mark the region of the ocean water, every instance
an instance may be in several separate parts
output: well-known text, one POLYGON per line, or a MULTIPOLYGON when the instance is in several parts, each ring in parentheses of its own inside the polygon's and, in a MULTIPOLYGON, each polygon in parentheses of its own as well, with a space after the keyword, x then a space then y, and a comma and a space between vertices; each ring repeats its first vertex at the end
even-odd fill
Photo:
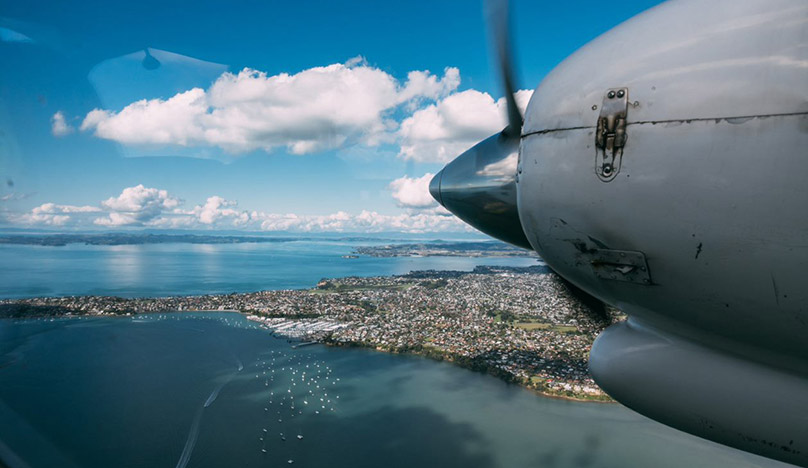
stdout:
MULTIPOLYGON (((693 437, 645 418, 617 404, 579 403, 542 397, 489 376, 421 358, 317 345, 298 348, 232 313, 192 314, 185 313, 128 318, 96 318, 0 320, 0 467, 153 467, 290 466, 323 467, 738 467, 775 467, 784 465, 693 437)), ((421 269, 470 270, 479 265, 533 266, 539 262, 531 258, 465 258, 461 257, 341 258, 366 242, 304 241, 283 243, 212 245, 170 244, 119 246, 69 245, 65 247, 0 246, 0 298, 94 294, 136 296, 200 294, 310 287, 323 277, 401 274, 421 269)))
POLYGON ((545 398, 492 377, 418 357, 394 355, 367 350, 330 348, 319 345, 296 348, 233 313, 193 314, 184 313, 132 318, 82 318, 47 320, 0 320, 0 460, 11 467, 154 467, 291 466, 316 467, 480 467, 773 467, 785 465, 711 443, 663 426, 615 404, 581 403, 545 398))
POLYGON ((538 259, 525 257, 494 257, 480 258, 458 257, 411 257, 377 258, 373 257, 343 258, 360 245, 369 245, 367 241, 306 241, 227 244, 154 244, 103 246, 75 244, 59 247, 27 245, 0 245, 0 298, 78 295, 110 295, 130 297, 209 294, 312 287, 324 277, 393 275, 428 269, 457 270, 471 270, 478 265, 528 266, 538 264, 538 259))

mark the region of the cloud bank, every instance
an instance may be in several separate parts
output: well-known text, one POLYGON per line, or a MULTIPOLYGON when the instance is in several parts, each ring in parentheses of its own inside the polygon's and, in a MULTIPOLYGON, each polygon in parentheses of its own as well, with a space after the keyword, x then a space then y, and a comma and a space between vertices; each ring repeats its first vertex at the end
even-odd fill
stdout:
POLYGON ((237 73, 224 73, 208 89, 194 88, 165 99, 139 100, 118 111, 96 109, 88 113, 81 124, 81 131, 92 131, 95 136, 128 144, 145 144, 218 147, 234 155, 259 149, 269 151, 284 146, 293 154, 304 154, 359 143, 373 146, 388 137, 397 124, 389 115, 402 105, 415 106, 423 100, 436 100, 454 91, 461 84, 458 68, 446 68, 442 78, 423 71, 411 71, 403 84, 384 71, 367 65, 364 61, 353 60, 348 63, 311 68, 292 75, 285 73, 269 76, 264 72, 246 68, 237 73))
MULTIPOLYGON (((164 99, 145 99, 130 103, 120 110, 94 109, 83 118, 80 129, 97 137, 131 145, 171 145, 185 147, 217 147, 232 155, 258 150, 271 151, 284 147, 291 153, 300 155, 358 144, 372 147, 384 143, 398 145, 400 158, 421 162, 444 163, 480 140, 505 127, 505 101, 476 90, 457 91, 461 81, 459 69, 447 66, 441 77, 426 71, 410 71, 405 80, 399 80, 383 70, 369 65, 360 57, 345 63, 307 69, 295 74, 283 73, 271 76, 264 72, 248 68, 235 73, 226 72, 219 76, 208 89, 193 88, 164 99)), ((53 116, 53 135, 61 135, 70 131, 62 113, 53 116)), ((517 100, 524 109, 532 91, 517 92, 517 100)))
POLYGON ((17 221, 22 224, 33 225, 58 226, 63 226, 69 223, 77 214, 96 213, 101 211, 99 207, 87 206, 61 205, 53 203, 45 203, 34 208, 28 213, 21 215, 17 221))
MULTIPOLYGON (((96 206, 80 206, 46 203, 20 215, 7 217, 12 223, 25 226, 45 226, 80 229, 102 226, 112 228, 140 227, 200 229, 232 229, 297 232, 422 232, 469 231, 468 227, 441 208, 430 208, 415 201, 409 205, 420 209, 407 209, 402 213, 391 215, 364 210, 357 214, 342 211, 321 215, 302 215, 291 213, 273 213, 262 211, 239 209, 238 202, 214 195, 207 198, 204 203, 188 208, 183 207, 184 201, 163 190, 142 185, 124 188, 120 194, 102 201, 96 206)), ((406 201, 408 196, 401 195, 406 201)))

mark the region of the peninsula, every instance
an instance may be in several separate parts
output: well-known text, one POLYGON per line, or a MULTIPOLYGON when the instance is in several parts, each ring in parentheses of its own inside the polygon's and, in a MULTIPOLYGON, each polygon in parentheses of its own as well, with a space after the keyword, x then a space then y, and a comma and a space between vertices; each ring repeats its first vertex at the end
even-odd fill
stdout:
POLYGON ((601 330, 622 316, 615 310, 607 309, 599 315, 592 312, 556 274, 541 266, 523 268, 477 267, 473 272, 425 271, 390 277, 351 277, 321 280, 313 289, 268 291, 238 294, 149 298, 128 298, 93 296, 0 300, 0 317, 19 318, 40 316, 121 315, 207 310, 236 310, 281 336, 339 346, 361 346, 389 352, 415 354, 448 361, 522 385, 546 395, 583 400, 609 401, 609 397, 595 384, 588 372, 587 357, 594 339, 601 330))
POLYGON ((394 244, 379 246, 364 246, 356 248, 355 253, 357 254, 375 257, 434 256, 490 257, 495 256, 524 257, 532 257, 539 258, 535 252, 497 241, 485 241, 473 242, 469 241, 457 242, 450 242, 432 241, 421 243, 394 244))

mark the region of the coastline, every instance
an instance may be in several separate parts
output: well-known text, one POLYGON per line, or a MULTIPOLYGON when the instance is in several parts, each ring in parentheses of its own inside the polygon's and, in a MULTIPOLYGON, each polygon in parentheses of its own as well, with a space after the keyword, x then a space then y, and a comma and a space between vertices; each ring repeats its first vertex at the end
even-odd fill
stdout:
MULTIPOLYGON (((395 354, 426 359, 439 362, 444 362, 474 372, 485 374, 501 380, 507 384, 518 386, 527 390, 539 396, 544 397, 575 402, 613 404, 617 402, 607 395, 599 398, 553 392, 539 387, 522 380, 514 379, 511 375, 488 368, 483 369, 468 365, 465 361, 456 359, 450 355, 441 355, 410 350, 406 351, 401 351, 379 347, 359 342, 339 342, 323 340, 306 341, 302 338, 289 336, 277 332, 273 329, 262 327, 278 339, 295 340, 306 345, 317 344, 333 348, 356 348, 391 354, 395 354)), ((52 318, 73 319, 90 318, 94 317, 112 319, 135 319, 140 316, 163 314, 192 313, 196 314, 221 313, 235 313, 243 316, 249 321, 249 312, 232 309, 224 309, 222 310, 200 310, 155 312, 144 314, 129 315, 113 314, 71 315, 58 316, 48 315, 28 316, 24 318, 0 317, 0 321, 7 320, 22 320, 52 318)), ((302 345, 291 346, 295 348, 302 345)))
POLYGON ((408 354, 451 363, 474 371, 486 373, 544 396, 580 401, 612 401, 594 382, 588 372, 588 353, 594 339, 601 330, 620 317, 614 314, 602 318, 593 315, 564 285, 554 274, 541 267, 480 267, 471 272, 423 271, 398 276, 334 278, 321 280, 315 288, 299 290, 282 290, 235 294, 154 298, 128 298, 93 296, 0 300, 0 317, 16 318, 94 316, 135 316, 152 313, 237 311, 278 336, 301 341, 316 341, 330 346, 363 347, 391 353, 408 354))
POLYGON ((436 357, 427 353, 422 353, 411 351, 402 352, 394 350, 386 349, 360 343, 338 343, 334 342, 318 341, 318 344, 335 348, 359 348, 372 350, 378 352, 403 355, 422 358, 440 362, 446 362, 450 364, 473 372, 482 373, 496 378, 508 384, 518 386, 530 391, 538 396, 575 402, 613 404, 618 403, 606 394, 604 398, 595 398, 561 394, 544 390, 534 385, 530 385, 523 381, 517 381, 501 373, 495 372, 489 369, 482 370, 465 365, 462 361, 458 361, 448 356, 444 358, 436 357))

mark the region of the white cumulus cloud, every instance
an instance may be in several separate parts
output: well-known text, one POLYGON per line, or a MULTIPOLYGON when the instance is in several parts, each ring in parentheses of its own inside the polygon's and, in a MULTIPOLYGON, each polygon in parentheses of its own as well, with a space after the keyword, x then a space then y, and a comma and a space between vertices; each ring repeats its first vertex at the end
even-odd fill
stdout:
MULTIPOLYGON (((462 92, 451 94, 435 103, 417 111, 403 121, 398 132, 401 147, 399 157, 420 162, 446 163, 481 140, 503 129, 506 124, 506 102, 504 98, 495 101, 491 95, 474 90, 467 90, 462 92)), ((521 90, 516 93, 517 103, 523 112, 532 94, 531 90, 521 90)))
POLYGON ((13 220, 21 224, 34 225, 64 226, 75 220, 73 215, 99 212, 101 208, 90 206, 60 205, 53 203, 45 203, 34 208, 28 213, 24 214, 13 220))
POLYGON ((470 228, 444 210, 433 209, 412 211, 393 215, 388 215, 366 210, 354 215, 342 211, 327 215, 308 215, 252 213, 253 219, 261 220, 260 229, 267 231, 320 232, 409 232, 414 233, 452 231, 470 231, 470 228))
POLYGON ((389 185, 393 197, 401 207, 416 208, 436 207, 436 202, 429 192, 429 184, 435 174, 428 173, 419 178, 412 178, 405 176, 392 181, 389 185))
POLYGON ((441 78, 427 72, 411 71, 403 84, 389 74, 358 59, 346 63, 308 69, 292 75, 283 73, 269 77, 265 72, 246 68, 237 73, 224 73, 206 90, 194 88, 165 99, 139 100, 118 111, 96 109, 88 113, 81 125, 82 131, 92 131, 98 137, 129 144, 177 145, 184 146, 216 146, 234 154, 260 149, 268 151, 285 146, 294 154, 303 154, 353 143, 376 144, 388 137, 398 124, 388 115, 404 104, 411 107, 424 100, 436 100, 448 95, 461 83, 458 68, 447 68, 441 78))
MULTIPOLYGON (((215 195, 208 197, 205 202, 186 209, 182 207, 182 200, 172 196, 165 190, 147 187, 141 184, 123 189, 120 194, 100 202, 98 206, 81 206, 46 203, 20 215, 3 216, 11 223, 30 226, 34 225, 80 229, 100 226, 112 228, 149 227, 156 228, 217 229, 233 229, 294 232, 348 232, 352 233, 473 231, 473 230, 440 206, 419 205, 417 201, 407 201, 413 208, 408 208, 397 214, 385 214, 364 210, 357 214, 344 211, 319 215, 306 215, 291 213, 274 213, 256 210, 250 211, 240 209, 237 202, 215 195)), ((422 179, 427 180, 432 174, 426 174, 422 179)))
POLYGON ((52 134, 57 137, 66 135, 73 132, 73 128, 67 123, 64 115, 62 111, 58 111, 51 117, 52 130, 52 134))
POLYGON ((101 202, 101 206, 107 210, 107 216, 95 219, 94 223, 98 225, 111 226, 142 225, 154 220, 164 213, 177 208, 182 203, 179 199, 169 196, 167 191, 154 188, 148 188, 140 184, 136 186, 125 188, 119 196, 110 198, 101 202))
POLYGON ((232 226, 238 226, 243 225, 249 222, 251 218, 248 212, 237 209, 238 203, 232 200, 227 200, 219 196, 210 196, 203 205, 198 205, 191 210, 187 211, 177 211, 177 213, 192 216, 193 220, 204 225, 211 225, 222 222, 227 222, 232 226))
POLYGON ((96 109, 88 113, 80 127, 82 131, 94 129, 96 136, 124 143, 140 143, 188 145, 200 140, 203 136, 203 131, 198 121, 206 112, 205 92, 199 88, 194 88, 188 91, 178 94, 164 101, 159 99, 136 101, 117 113, 111 111, 96 109))

